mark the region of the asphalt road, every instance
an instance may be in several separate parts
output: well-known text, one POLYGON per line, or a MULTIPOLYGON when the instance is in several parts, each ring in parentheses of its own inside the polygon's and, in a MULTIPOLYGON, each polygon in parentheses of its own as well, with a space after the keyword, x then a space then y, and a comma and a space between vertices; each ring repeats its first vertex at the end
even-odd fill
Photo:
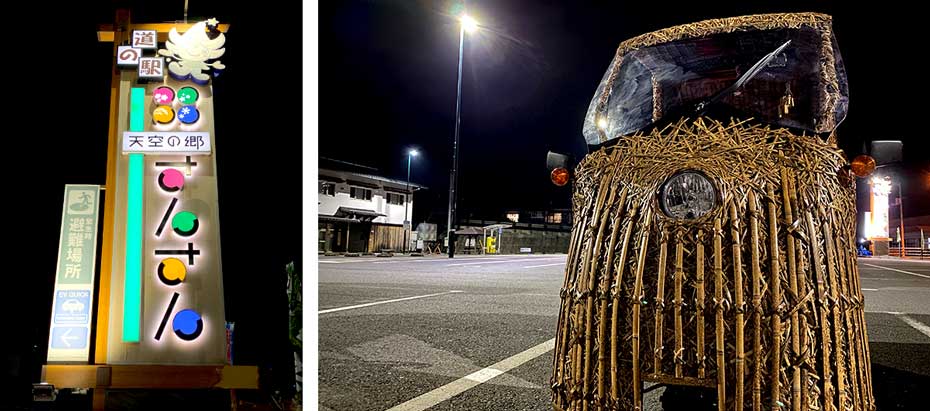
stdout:
MULTIPOLYGON (((565 255, 501 256, 417 257, 319 257, 319 409, 331 411, 392 410, 551 410, 548 384, 565 255)), ((865 297, 875 393, 879 410, 926 410, 925 392, 930 386, 930 262, 864 258, 859 263, 865 297)), ((646 395, 645 409, 658 410, 659 388, 646 395)))

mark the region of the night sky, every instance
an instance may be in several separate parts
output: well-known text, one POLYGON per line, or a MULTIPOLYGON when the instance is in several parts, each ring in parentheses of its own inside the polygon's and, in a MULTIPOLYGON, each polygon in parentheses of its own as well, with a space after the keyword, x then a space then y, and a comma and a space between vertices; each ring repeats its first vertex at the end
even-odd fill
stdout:
MULTIPOLYGON (((547 150, 568 152, 581 159, 587 151, 580 131, 588 105, 621 40, 669 26, 706 19, 769 12, 814 11, 833 15, 836 36, 848 73, 850 96, 849 114, 837 132, 849 158, 861 153, 862 141, 872 139, 902 139, 905 143, 905 215, 930 214, 930 155, 922 127, 915 122, 923 117, 923 104, 911 103, 911 95, 922 82, 922 71, 908 58, 921 52, 916 40, 924 38, 922 14, 909 12, 903 2, 879 2, 857 9, 849 2, 685 2, 679 6, 666 1, 614 2, 507 1, 467 1, 468 13, 489 28, 466 36, 461 124, 459 217, 509 208, 540 209, 568 206, 569 189, 552 186, 544 163, 547 150)), ((325 1, 320 6, 320 116, 319 155, 375 166, 388 176, 406 178, 406 148, 417 147, 424 153, 414 161, 412 180, 431 188, 416 195, 413 224, 424 220, 445 225, 455 110, 458 25, 452 15, 462 3, 451 1, 325 1)))
MULTIPOLYGON (((301 139, 301 11, 298 4, 259 11, 254 3, 192 0, 188 19, 194 22, 213 17, 231 25, 222 62, 228 67, 214 82, 217 160, 221 224, 221 247, 227 320, 236 322, 235 363, 260 365, 268 387, 286 383, 293 370, 293 356, 289 353, 285 263, 295 261, 302 270, 301 139)), ((34 10, 6 15, 15 23, 5 31, 3 73, 6 103, 14 105, 6 115, 3 154, 15 162, 4 167, 8 188, 3 196, 7 219, 3 311, 7 319, 3 343, 13 347, 0 353, 0 378, 13 378, 18 395, 32 395, 22 387, 38 381, 47 343, 64 184, 104 184, 112 43, 97 43, 96 25, 114 22, 116 2, 79 2, 65 10, 44 1, 20 4, 34 10)), ((131 7, 133 22, 161 22, 182 20, 184 0, 152 2, 119 2, 131 7)), ((9 400, 5 393, 0 408, 9 400)))

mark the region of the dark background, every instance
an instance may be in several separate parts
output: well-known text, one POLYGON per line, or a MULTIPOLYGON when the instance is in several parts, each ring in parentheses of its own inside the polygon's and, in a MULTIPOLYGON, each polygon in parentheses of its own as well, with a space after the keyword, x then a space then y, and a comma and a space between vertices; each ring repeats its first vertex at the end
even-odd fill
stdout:
MULTIPOLYGON (((3 30, 3 85, 8 113, 2 135, 7 187, 3 194, 5 236, 2 305, 5 330, 1 332, 0 373, 0 408, 31 400, 31 383, 39 382, 39 371, 45 361, 64 184, 105 184, 106 158, 112 43, 97 43, 97 24, 113 23, 116 6, 130 7, 134 23, 182 20, 184 0, 138 2, 27 2, 4 6, 4 18, 11 22, 3 30)), ((189 21, 196 22, 212 17, 231 25, 222 62, 228 67, 214 82, 222 254, 227 321, 235 321, 234 363, 261 366, 264 388, 285 389, 293 379, 293 355, 289 352, 285 264, 294 260, 301 271, 301 232, 302 16, 299 2, 262 9, 253 2, 192 0, 189 7, 189 21)))
MULTIPOLYGON (((905 141, 905 216, 930 213, 930 157, 922 123, 923 99, 922 63, 917 63, 925 35, 923 17, 902 1, 887 1, 859 6, 853 2, 796 1, 690 2, 648 1, 575 2, 571 1, 467 1, 468 12, 486 27, 473 35, 466 34, 461 119, 459 217, 490 215, 502 218, 505 208, 542 209, 569 206, 569 189, 552 186, 544 160, 548 150, 572 153, 578 160, 587 152, 580 129, 590 101, 621 40, 673 25, 705 19, 771 12, 812 11, 833 15, 835 33, 848 73, 850 100, 848 117, 836 131, 849 159, 862 152, 864 140, 897 139, 905 141)), ((415 146, 424 154, 413 161, 412 180, 430 188, 416 194, 413 223, 424 221, 445 225, 448 207, 448 186, 454 128, 459 25, 453 16, 462 3, 457 1, 346 1, 320 2, 320 118, 319 155, 375 166, 385 175, 406 178, 406 149, 415 146)), ((867 185, 860 184, 860 204, 868 208, 867 185)))

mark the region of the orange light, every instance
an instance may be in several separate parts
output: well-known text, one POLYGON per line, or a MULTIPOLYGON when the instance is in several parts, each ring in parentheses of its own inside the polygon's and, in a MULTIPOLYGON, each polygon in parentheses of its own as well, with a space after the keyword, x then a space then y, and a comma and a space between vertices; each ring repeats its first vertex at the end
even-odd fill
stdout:
POLYGON ((871 174, 875 170, 876 164, 875 160, 871 157, 867 155, 863 154, 856 157, 851 161, 850 166, 851 169, 854 174, 859 177, 865 177, 871 174))
POLYGON ((552 170, 550 177, 552 182, 557 186, 562 186, 566 185, 569 179, 569 173, 567 169, 559 167, 552 170))

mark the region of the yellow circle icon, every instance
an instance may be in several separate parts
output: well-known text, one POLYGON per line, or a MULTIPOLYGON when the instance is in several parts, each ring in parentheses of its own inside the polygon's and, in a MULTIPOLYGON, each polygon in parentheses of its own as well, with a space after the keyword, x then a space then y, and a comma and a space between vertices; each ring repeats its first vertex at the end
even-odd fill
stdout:
POLYGON ((167 124, 172 122, 175 117, 175 113, 173 109, 169 106, 162 105, 156 108, 153 113, 153 119, 156 123, 163 124, 167 124))
POLYGON ((160 280, 167 285, 176 285, 184 281, 186 277, 186 266, 182 261, 176 258, 168 258, 161 261, 158 268, 158 275, 160 280))

